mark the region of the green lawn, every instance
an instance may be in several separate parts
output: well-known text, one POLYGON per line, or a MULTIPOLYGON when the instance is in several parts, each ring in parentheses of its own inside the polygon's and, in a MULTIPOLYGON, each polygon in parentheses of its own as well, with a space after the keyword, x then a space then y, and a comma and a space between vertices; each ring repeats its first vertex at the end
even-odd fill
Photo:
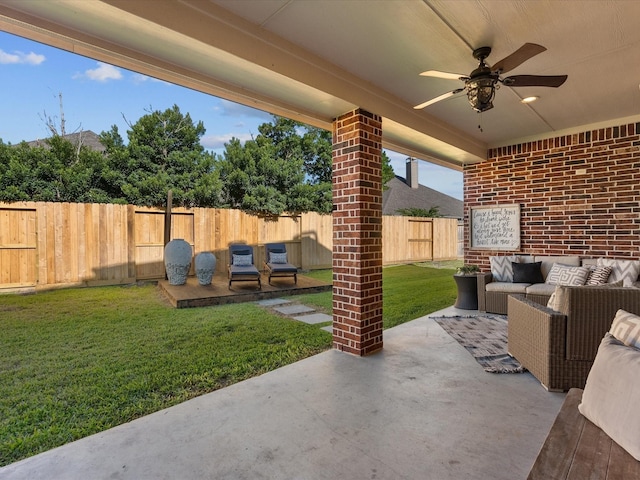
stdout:
MULTIPOLYGON (((254 303, 178 310, 171 307, 154 285, 59 290, 29 295, 0 295, 0 466, 4 465, 100 431, 310 356, 330 348, 331 335, 315 326, 274 315, 254 303)), ((455 299, 455 284, 452 278, 453 269, 424 268, 410 265, 384 269, 384 319, 386 328, 405 322, 452 304, 455 299)), ((331 309, 331 292, 291 297, 296 301, 318 306, 329 313, 331 309)), ((330 281, 331 271, 318 271, 310 275, 330 281)))
MULTIPOLYGON (((460 262, 451 262, 443 266, 447 268, 435 268, 429 264, 419 265, 404 265, 383 268, 383 316, 384 328, 389 328, 428 314, 454 304, 456 297, 456 287, 452 276, 460 262)), ((331 292, 317 294, 301 295, 295 299, 305 304, 317 306, 329 314, 332 309, 332 299, 331 292)), ((307 275, 327 282, 331 282, 331 271, 323 270, 311 272, 307 275)))

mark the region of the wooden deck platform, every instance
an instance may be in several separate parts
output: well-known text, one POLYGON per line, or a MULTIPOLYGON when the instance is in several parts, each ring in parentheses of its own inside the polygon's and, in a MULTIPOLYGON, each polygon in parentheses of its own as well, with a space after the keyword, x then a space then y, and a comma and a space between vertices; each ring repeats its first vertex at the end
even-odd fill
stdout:
POLYGON ((209 306, 255 301, 283 296, 331 291, 332 285, 298 274, 297 285, 294 285, 292 278, 286 277, 272 279, 272 286, 268 282, 268 276, 262 274, 262 289, 257 289, 257 282, 234 282, 231 291, 228 287, 228 281, 226 275, 216 272, 211 285, 207 286, 200 286, 196 277, 188 277, 186 284, 178 286, 170 285, 166 279, 158 282, 160 289, 167 297, 172 305, 177 308, 183 308, 209 306))

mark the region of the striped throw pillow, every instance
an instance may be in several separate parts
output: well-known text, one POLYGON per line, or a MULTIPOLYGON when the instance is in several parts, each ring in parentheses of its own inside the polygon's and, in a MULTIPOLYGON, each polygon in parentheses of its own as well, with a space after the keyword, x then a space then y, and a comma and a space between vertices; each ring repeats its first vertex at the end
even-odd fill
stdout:
POLYGON ((631 313, 621 309, 619 309, 616 314, 609 332, 612 335, 617 339, 626 345, 640 349, 640 316, 631 313))
POLYGON ((597 285, 606 284, 612 271, 612 267, 606 266, 599 266, 595 265, 590 267, 589 275, 584 285, 597 285))

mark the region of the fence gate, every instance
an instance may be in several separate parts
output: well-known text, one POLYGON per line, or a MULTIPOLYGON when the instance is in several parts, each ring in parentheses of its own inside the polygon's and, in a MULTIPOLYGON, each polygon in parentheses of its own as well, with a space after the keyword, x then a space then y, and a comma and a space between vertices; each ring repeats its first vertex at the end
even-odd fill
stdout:
POLYGON ((28 209, 0 208, 0 288, 10 288, 35 286, 37 282, 37 215, 35 209, 28 209))
POLYGON ((409 253, 409 259, 416 261, 429 261, 433 260, 433 222, 430 220, 418 220, 412 218, 408 220, 409 234, 408 233, 409 253))

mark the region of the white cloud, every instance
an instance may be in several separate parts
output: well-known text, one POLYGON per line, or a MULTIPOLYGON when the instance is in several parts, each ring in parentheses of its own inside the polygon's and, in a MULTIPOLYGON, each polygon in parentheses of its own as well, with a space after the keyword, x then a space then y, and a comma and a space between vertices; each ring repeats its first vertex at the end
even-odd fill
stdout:
POLYGON ((101 62, 97 62, 98 67, 94 69, 89 69, 84 72, 84 74, 77 74, 72 78, 86 78, 90 80, 101 82, 106 82, 110 80, 118 80, 122 78, 122 74, 119 69, 111 65, 101 62))
POLYGON ((207 149, 220 149, 224 148, 224 144, 229 142, 233 138, 239 139, 242 143, 253 138, 253 135, 249 133, 226 133, 228 134, 214 135, 206 135, 201 138, 201 145, 207 149))
POLYGON ((18 64, 39 65, 45 61, 45 56, 43 55, 36 54, 32 52, 26 54, 20 51, 16 51, 11 54, 0 50, 0 64, 18 64))

